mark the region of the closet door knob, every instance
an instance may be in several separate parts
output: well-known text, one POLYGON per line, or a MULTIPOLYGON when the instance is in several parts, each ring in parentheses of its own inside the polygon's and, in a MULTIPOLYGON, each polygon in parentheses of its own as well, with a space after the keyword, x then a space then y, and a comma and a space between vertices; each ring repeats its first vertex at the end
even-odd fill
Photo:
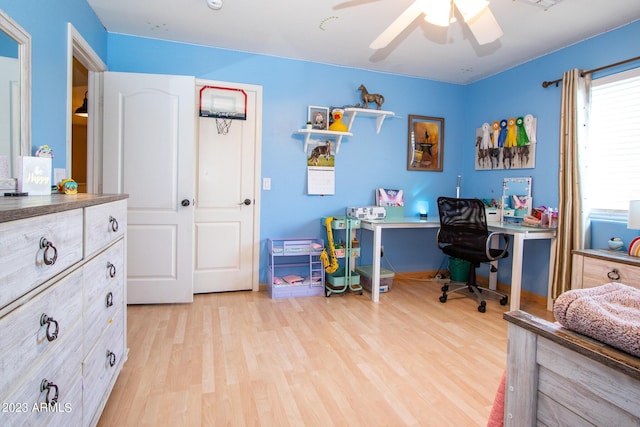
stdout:
POLYGON ((251 200, 248 198, 244 199, 241 203, 238 204, 240 205, 244 205, 249 206, 251 204, 251 200))
POLYGON ((184 207, 186 207, 190 206, 190 201, 188 199, 184 199, 181 201, 181 205, 184 207))

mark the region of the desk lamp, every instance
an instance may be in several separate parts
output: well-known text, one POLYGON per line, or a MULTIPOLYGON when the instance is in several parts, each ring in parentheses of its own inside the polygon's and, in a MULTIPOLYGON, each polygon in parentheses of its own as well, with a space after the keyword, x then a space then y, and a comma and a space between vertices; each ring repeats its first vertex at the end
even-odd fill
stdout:
POLYGON ((429 202, 427 201, 417 201, 417 206, 419 217, 421 221, 425 221, 428 219, 429 207, 429 202))
MULTIPOLYGON (((628 218, 628 222, 627 229, 640 229, 640 200, 631 200, 629 204, 628 218)), ((640 237, 635 237, 629 245, 628 253, 632 256, 640 257, 640 237)))

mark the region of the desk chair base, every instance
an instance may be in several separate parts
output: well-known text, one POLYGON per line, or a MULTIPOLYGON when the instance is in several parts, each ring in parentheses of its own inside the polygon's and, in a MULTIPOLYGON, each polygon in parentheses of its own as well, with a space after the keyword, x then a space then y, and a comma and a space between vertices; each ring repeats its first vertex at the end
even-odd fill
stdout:
POLYGON ((478 311, 482 313, 486 312, 486 302, 481 293, 485 291, 501 298, 499 301, 502 306, 508 305, 508 295, 502 293, 488 288, 477 285, 476 281, 475 270, 476 266, 472 265, 471 264, 468 282, 449 290, 449 284, 443 285, 441 289, 444 293, 439 298, 440 303, 444 303, 448 300, 448 295, 466 289, 474 294, 479 304, 478 307, 478 311))

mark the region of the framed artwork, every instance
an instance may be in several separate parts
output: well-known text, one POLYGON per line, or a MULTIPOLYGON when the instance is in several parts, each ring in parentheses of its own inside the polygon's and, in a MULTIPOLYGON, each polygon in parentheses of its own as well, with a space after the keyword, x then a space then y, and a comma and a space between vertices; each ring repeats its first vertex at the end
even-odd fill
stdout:
POLYGON ((417 171, 443 171, 444 125, 444 118, 432 117, 416 115, 409 115, 408 124, 408 154, 407 169, 417 171))
POLYGON ((327 130, 329 123, 329 107, 313 106, 308 106, 308 116, 307 120, 312 123, 312 129, 319 130, 327 130))
POLYGON ((528 114, 523 117, 504 119, 483 123, 481 128, 476 129, 475 150, 475 170, 510 169, 530 169, 535 168, 536 147, 536 133, 537 119, 533 116, 528 114))

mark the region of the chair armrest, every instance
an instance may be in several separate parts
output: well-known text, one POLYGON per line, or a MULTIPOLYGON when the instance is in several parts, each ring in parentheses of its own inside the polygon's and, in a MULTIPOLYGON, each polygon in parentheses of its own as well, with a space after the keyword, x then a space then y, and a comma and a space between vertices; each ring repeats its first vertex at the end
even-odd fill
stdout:
MULTIPOLYGON (((485 249, 487 258, 491 260, 497 260, 502 258, 507 255, 508 247, 511 239, 510 235, 500 232, 493 232, 488 235, 486 242, 486 245, 485 249), (501 237, 504 243, 504 246, 499 254, 495 257, 491 255, 491 242, 493 237, 497 236, 501 237)), ((494 249, 499 249, 498 247, 494 249)))

